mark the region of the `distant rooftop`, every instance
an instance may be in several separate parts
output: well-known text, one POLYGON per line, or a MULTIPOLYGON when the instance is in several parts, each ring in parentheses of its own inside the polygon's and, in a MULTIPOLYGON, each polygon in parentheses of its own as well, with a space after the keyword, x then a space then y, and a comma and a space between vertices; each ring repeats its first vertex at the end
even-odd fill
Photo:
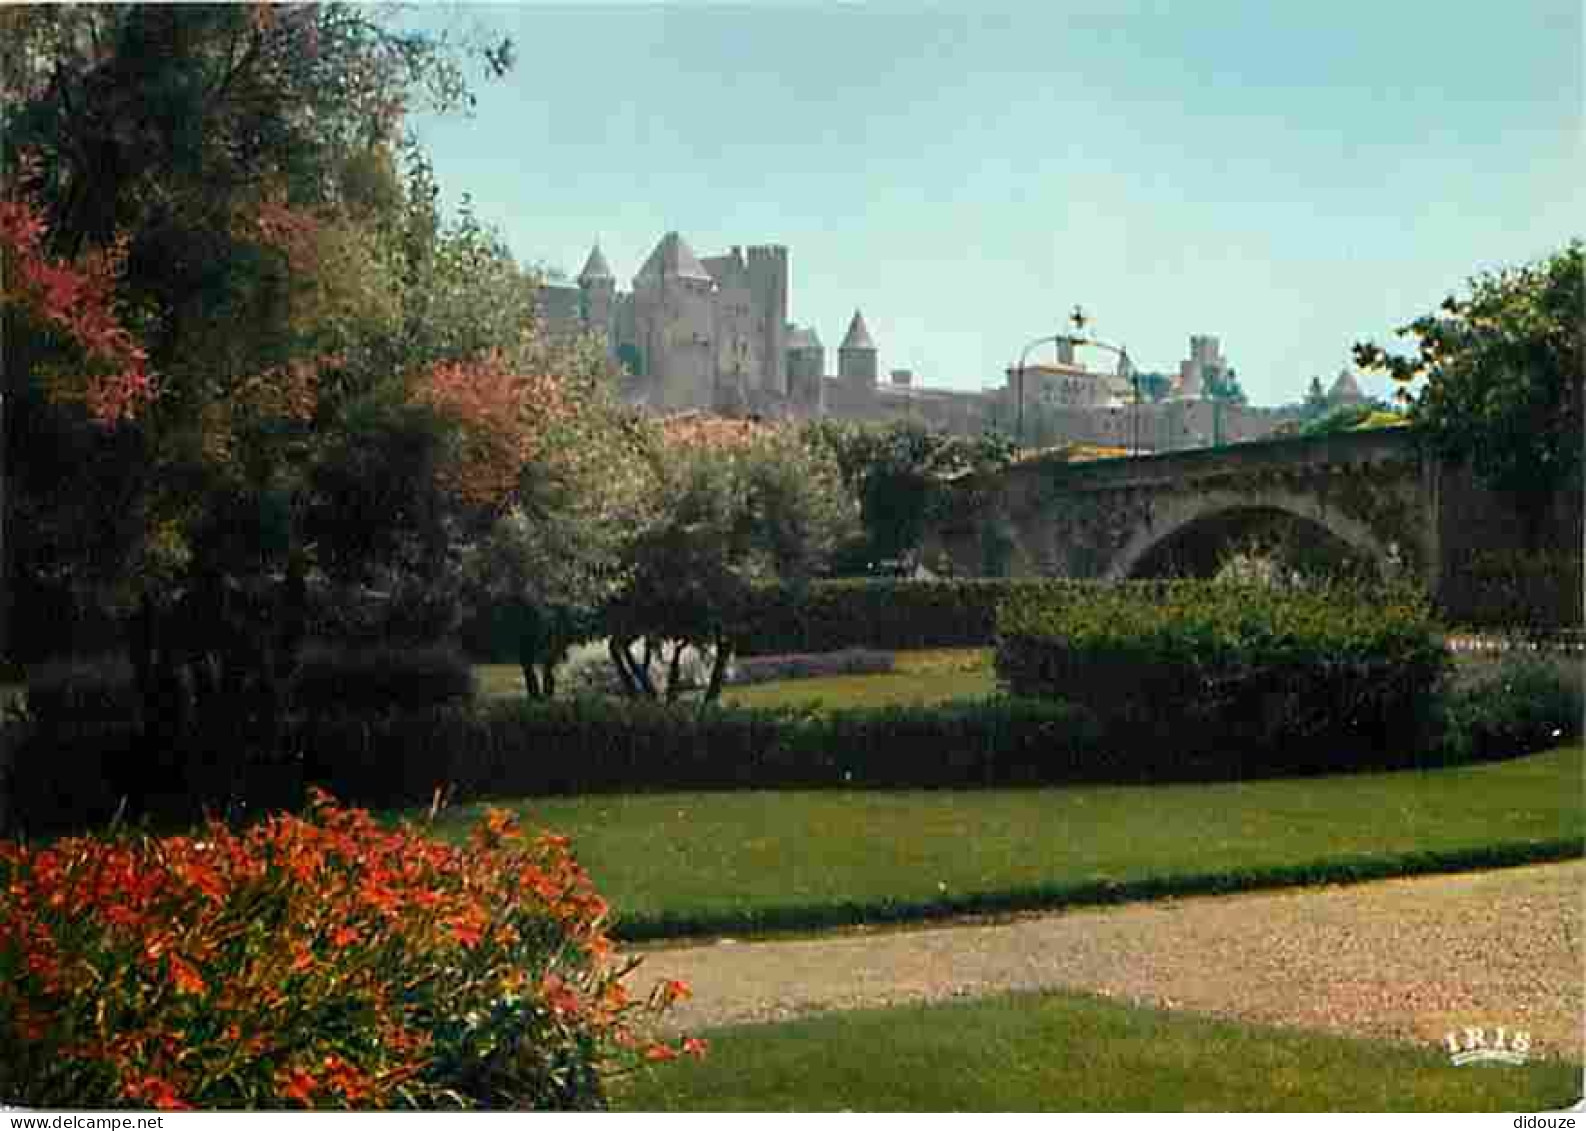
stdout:
POLYGON ((787 340, 787 349, 803 349, 824 348, 814 327, 794 327, 789 333, 787 340))
POLYGON ((856 309, 840 348, 842 350, 854 350, 858 349, 875 350, 876 347, 865 323, 861 312, 856 309))
POLYGON ((672 231, 664 235, 639 272, 639 278, 678 278, 709 282, 714 280, 701 264, 690 247, 677 231, 672 231))
POLYGON ((593 246, 585 265, 578 277, 577 281, 581 284, 593 281, 611 281, 615 278, 608 263, 601 250, 597 241, 593 246))

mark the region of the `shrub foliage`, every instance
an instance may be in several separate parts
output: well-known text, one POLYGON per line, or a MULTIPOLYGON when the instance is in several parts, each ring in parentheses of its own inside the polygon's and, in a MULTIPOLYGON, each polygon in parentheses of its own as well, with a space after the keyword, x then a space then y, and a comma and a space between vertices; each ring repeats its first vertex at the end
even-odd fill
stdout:
MULTIPOLYGON (((939 580, 820 580, 801 591, 788 588, 765 588, 756 593, 741 627, 739 652, 746 655, 833 651, 853 647, 888 650, 988 646, 996 634, 996 608, 1005 599, 1024 593, 1088 591, 1095 583, 1050 579, 1007 580, 991 579, 939 580)), ((1154 591, 1153 582, 1130 584, 1142 594, 1154 591)))
POLYGON ((1445 616, 1452 622, 1480 628, 1542 632, 1559 629, 1579 629, 1586 624, 1586 613, 1583 609, 1583 556, 1578 552, 1555 551, 1491 550, 1467 554, 1444 578, 1440 598, 1445 616))
POLYGON ((561 837, 527 838, 503 812, 483 819, 466 847, 446 847, 409 828, 389 832, 320 795, 308 817, 276 816, 240 834, 217 822, 199 836, 74 838, 38 849, 0 842, 0 885, 7 893, 7 913, 0 921, 0 1097, 32 1107, 577 1109, 601 1106, 603 1074, 703 1047, 696 1040, 667 1045, 640 1035, 635 1023, 686 989, 663 982, 647 1002, 629 999, 605 932, 607 909, 561 837))
POLYGON ((1440 698, 1437 709, 1439 747, 1449 761, 1471 761, 1510 756, 1580 736, 1586 717, 1586 689, 1583 685, 1580 657, 1517 648, 1495 657, 1465 661, 1447 694, 1440 698))
POLYGON ((1263 766, 1308 765, 1315 756, 1355 759, 1363 749, 1379 753, 1425 741, 1429 710, 1448 660, 1440 635, 1423 603, 1407 593, 1364 594, 1331 587, 1286 590, 1188 581, 1163 584, 1155 601, 1144 601, 1122 587, 1012 594, 999 610, 996 661, 999 678, 1014 695, 1066 699, 1091 711, 1106 732, 1135 743, 1161 743, 1182 757, 1226 759, 1235 753, 1263 766))

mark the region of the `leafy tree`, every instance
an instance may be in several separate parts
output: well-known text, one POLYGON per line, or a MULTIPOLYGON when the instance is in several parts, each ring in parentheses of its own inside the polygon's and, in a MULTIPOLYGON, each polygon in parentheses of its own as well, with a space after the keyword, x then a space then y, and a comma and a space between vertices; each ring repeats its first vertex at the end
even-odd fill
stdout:
POLYGON ((679 675, 683 656, 690 647, 711 657, 711 672, 701 702, 713 703, 719 695, 743 612, 758 587, 772 584, 801 585, 817 575, 855 521, 854 508, 829 451, 790 429, 767 428, 750 423, 692 419, 664 430, 649 454, 655 489, 652 518, 626 546, 627 577, 605 613, 612 659, 624 688, 632 695, 655 697, 661 692, 651 666, 658 658, 666 668, 665 696, 675 700, 682 691, 679 675))
POLYGON ((632 532, 644 526, 654 503, 642 462, 649 431, 615 403, 609 371, 579 405, 576 435, 561 438, 540 460, 523 470, 508 506, 488 532, 465 549, 465 596, 480 620, 509 630, 530 698, 551 698, 556 691, 556 669, 572 646, 600 635, 600 612, 617 592, 626 575, 625 552, 632 532))
MULTIPOLYGON (((429 453, 417 462, 444 471, 465 441, 444 378, 419 382, 430 395, 410 395, 406 363, 433 379, 458 358, 409 349, 431 323, 413 299, 442 238, 417 170, 404 186, 398 173, 402 111, 417 96, 443 106, 462 101, 461 69, 442 44, 389 28, 372 9, 332 4, 16 7, 0 12, 7 142, 0 219, 6 349, 6 528, 21 532, 11 569, 128 612, 130 651, 155 749, 183 730, 193 698, 217 715, 273 722, 304 631, 311 573, 350 559, 315 508, 347 503, 346 494, 320 493, 337 461, 365 462, 371 453, 429 453), (399 423, 410 445, 370 434, 399 423)), ((417 528, 409 542, 440 544, 412 499, 392 500, 385 517, 417 528)))
POLYGON ((809 425, 812 438, 833 452, 844 483, 858 501, 864 538, 845 547, 841 560, 847 572, 869 572, 882 562, 911 562, 915 559, 932 509, 945 482, 964 474, 1003 467, 1013 459, 1014 444, 997 434, 967 439, 928 429, 915 422, 895 422, 883 425, 825 420, 809 425))
POLYGON ((1392 411, 1381 399, 1372 399, 1362 403, 1340 406, 1302 425, 1297 434, 1308 436, 1323 435, 1388 427, 1397 427, 1406 423, 1405 415, 1392 411))
POLYGON ((1583 294, 1584 247, 1578 240, 1537 263, 1481 274, 1471 279, 1467 296, 1447 296, 1436 312, 1418 318, 1397 332, 1416 338, 1416 353, 1405 358, 1368 341, 1355 345, 1355 359, 1364 368, 1388 371, 1401 384, 1424 380, 1409 407, 1412 424, 1441 456, 1470 462, 1478 476, 1495 488, 1512 493, 1526 513, 1536 520, 1558 490, 1580 484, 1583 374, 1582 339, 1586 332, 1586 298, 1583 294))

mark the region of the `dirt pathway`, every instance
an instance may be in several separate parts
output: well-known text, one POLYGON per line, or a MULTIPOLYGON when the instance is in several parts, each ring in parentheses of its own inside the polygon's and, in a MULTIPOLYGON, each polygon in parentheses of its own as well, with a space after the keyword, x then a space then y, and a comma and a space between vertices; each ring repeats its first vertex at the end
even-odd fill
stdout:
POLYGON ((633 980, 641 987, 660 977, 684 979, 695 992, 670 1015, 670 1026, 696 1032, 717 1025, 781 1020, 813 1012, 1013 991, 1064 988, 1093 992, 1125 1001, 1380 1038, 1432 1042, 1457 1025, 1529 1030, 1535 1054, 1584 1059, 1586 1000, 1581 928, 1586 861, 1568 863, 1336 887, 1177 900, 1029 916, 1010 921, 906 930, 851 932, 810 939, 640 948, 646 959, 633 980))

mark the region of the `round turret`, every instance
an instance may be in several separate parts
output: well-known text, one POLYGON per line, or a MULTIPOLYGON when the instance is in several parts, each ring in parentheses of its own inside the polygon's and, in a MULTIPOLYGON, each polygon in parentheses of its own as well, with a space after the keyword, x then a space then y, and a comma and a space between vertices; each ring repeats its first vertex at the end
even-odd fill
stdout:
POLYGON ((866 326, 861 312, 856 309, 844 339, 838 350, 840 380, 855 385, 874 386, 878 378, 878 352, 866 326))

